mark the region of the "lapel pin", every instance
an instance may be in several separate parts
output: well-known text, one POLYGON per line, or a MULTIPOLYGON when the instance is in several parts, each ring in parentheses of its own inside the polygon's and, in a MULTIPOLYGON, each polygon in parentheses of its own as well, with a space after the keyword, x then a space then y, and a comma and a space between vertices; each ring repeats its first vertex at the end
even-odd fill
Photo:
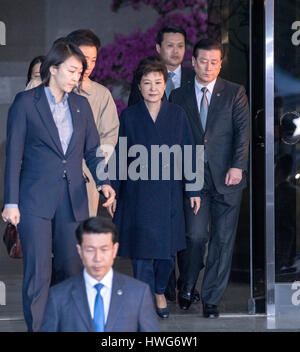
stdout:
POLYGON ((117 291, 117 295, 121 296, 123 293, 124 292, 120 289, 118 290, 117 291))
POLYGON ((220 96, 220 93, 217 93, 217 96, 220 96))
POLYGON ((80 113, 80 110, 78 109, 77 108, 77 112, 80 113))

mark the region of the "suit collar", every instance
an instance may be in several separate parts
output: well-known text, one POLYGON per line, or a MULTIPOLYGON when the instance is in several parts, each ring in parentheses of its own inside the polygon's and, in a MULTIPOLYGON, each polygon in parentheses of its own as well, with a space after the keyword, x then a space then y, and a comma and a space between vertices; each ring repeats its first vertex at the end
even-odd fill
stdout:
POLYGON ((195 73, 193 69, 187 67, 181 66, 181 86, 186 85, 184 84, 190 83, 193 79, 195 75, 195 73))
POLYGON ((195 125, 199 127, 199 131, 201 134, 205 134, 205 132, 213 120, 214 112, 219 107, 222 102, 222 98, 223 92, 225 86, 223 78, 218 77, 215 83, 211 98, 209 107, 208 112, 206 127, 205 131, 203 130, 202 125, 200 121, 199 109, 198 108, 195 90, 195 80, 188 82, 185 87, 186 100, 191 102, 187 105, 191 112, 190 116, 195 120, 195 125))
POLYGON ((77 96, 75 93, 70 93, 68 97, 68 101, 72 119, 73 127, 73 134, 72 134, 70 142, 66 152, 66 157, 70 154, 73 148, 75 147, 78 133, 80 132, 80 126, 79 126, 81 114, 80 108, 78 104, 78 101, 76 100, 77 96))
POLYGON ((202 134, 204 134, 204 129, 203 131, 202 125, 200 121, 200 117, 198 107, 195 90, 195 81, 194 79, 190 81, 184 86, 185 98, 186 102, 188 102, 186 105, 189 110, 190 110, 190 114, 189 114, 194 121, 195 126, 198 126, 199 131, 198 132, 202 134))
POLYGON ((209 106, 208 111, 206 126, 206 130, 208 129, 209 125, 213 122, 214 118, 214 114, 216 110, 221 110, 222 108, 221 103, 222 105, 223 99, 222 99, 224 87, 224 81, 222 78, 218 77, 215 84, 211 98, 209 106))
POLYGON ((115 322, 118 318, 118 312, 121 310, 124 303, 124 294, 126 294, 125 287, 125 281, 122 275, 121 276, 118 272, 114 271, 113 278, 113 283, 111 295, 110 307, 106 324, 105 331, 112 331, 115 322))
POLYGON ((83 322, 86 326, 88 331, 90 331, 95 332, 95 328, 93 320, 91 316, 86 290, 83 274, 74 277, 74 281, 73 286, 72 293, 71 293, 78 310, 81 316, 83 322))
POLYGON ((217 77, 213 92, 213 94, 221 93, 225 87, 225 84, 224 79, 220 78, 222 77, 217 77))
POLYGON ((60 154, 61 154, 67 157, 72 150, 76 144, 76 138, 79 131, 78 125, 80 121, 80 109, 77 103, 76 97, 76 93, 68 93, 68 99, 69 107, 71 114, 73 126, 73 133, 67 150, 65 155, 64 155, 61 144, 59 136, 58 130, 54 121, 47 98, 45 92, 44 87, 46 87, 42 84, 35 88, 35 99, 37 108, 40 114, 42 120, 56 147, 60 154))
POLYGON ((45 92, 43 83, 37 87, 35 89, 35 100, 37 109, 44 124, 54 143, 56 147, 60 154, 64 154, 62 148, 57 128, 54 121, 50 108, 45 92))

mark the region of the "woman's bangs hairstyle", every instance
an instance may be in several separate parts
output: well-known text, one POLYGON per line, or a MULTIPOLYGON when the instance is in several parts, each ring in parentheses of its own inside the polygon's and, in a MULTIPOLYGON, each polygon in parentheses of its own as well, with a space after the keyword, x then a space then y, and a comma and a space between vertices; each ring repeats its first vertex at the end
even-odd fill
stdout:
POLYGON ((87 67, 86 59, 80 49, 74 44, 70 42, 64 38, 56 41, 48 53, 44 61, 41 66, 40 71, 42 81, 45 86, 49 86, 50 76, 51 78, 50 67, 55 66, 57 67, 68 59, 69 57, 74 56, 78 58, 81 61, 83 69, 80 79, 80 83, 82 81, 84 73, 87 67))
POLYGON ((168 72, 165 64, 159 57, 155 56, 150 56, 140 61, 138 66, 135 72, 135 77, 137 84, 140 84, 141 80, 144 75, 146 75, 151 72, 158 72, 162 74, 164 79, 165 84, 168 78, 168 72))

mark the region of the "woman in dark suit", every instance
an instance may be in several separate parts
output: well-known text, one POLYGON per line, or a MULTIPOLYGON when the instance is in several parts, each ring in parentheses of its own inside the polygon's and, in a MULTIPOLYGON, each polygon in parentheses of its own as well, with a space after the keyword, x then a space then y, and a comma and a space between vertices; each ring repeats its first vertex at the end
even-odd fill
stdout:
MULTIPOLYGON (((123 149, 121 138, 116 148, 118 161, 121 154, 128 153, 128 180, 117 180, 113 184, 117 197, 117 201, 111 208, 113 213, 115 210, 114 219, 119 231, 120 245, 118 255, 131 258, 135 277, 149 284, 156 301, 157 312, 160 317, 167 318, 169 314, 164 292, 168 282, 169 275, 174 266, 174 259, 176 252, 185 248, 185 231, 183 207, 183 195, 184 187, 187 182, 180 174, 180 179, 175 178, 173 170, 175 159, 159 162, 159 158, 151 158, 151 151, 160 146, 169 147, 178 146, 183 153, 183 145, 193 145, 193 140, 188 121, 184 111, 178 106, 162 100, 168 75, 167 70, 163 62, 154 57, 150 57, 141 61, 136 71, 136 75, 143 100, 123 111, 120 117, 120 124, 119 137, 127 137, 127 151, 123 149), (140 149, 139 158, 135 158, 134 148, 140 149), (164 177, 164 172, 170 170, 170 177, 164 177), (156 178, 150 176, 157 171, 156 178), (137 169, 133 167, 138 164, 137 169)), ((199 191, 184 192, 190 199, 192 208, 196 214, 200 206, 199 191)), ((117 164, 117 171, 121 170, 121 164, 117 164)))
POLYGON ((104 162, 104 158, 95 156, 99 145, 99 138, 91 110, 87 99, 71 92, 81 82, 86 66, 85 57, 78 47, 70 43, 61 40, 53 45, 41 67, 41 76, 43 84, 35 88, 18 94, 9 110, 7 128, 5 180, 5 206, 2 216, 3 220, 18 226, 23 254, 24 273, 23 284, 23 306, 25 319, 29 331, 38 331, 42 320, 51 279, 52 269, 52 253, 56 283, 82 271, 82 265, 76 249, 75 230, 79 222, 88 217, 88 206, 85 182, 82 171, 82 160, 85 159, 98 187, 109 198, 105 205, 108 206, 114 199, 114 192, 108 179, 98 180, 96 173, 97 164, 104 162))

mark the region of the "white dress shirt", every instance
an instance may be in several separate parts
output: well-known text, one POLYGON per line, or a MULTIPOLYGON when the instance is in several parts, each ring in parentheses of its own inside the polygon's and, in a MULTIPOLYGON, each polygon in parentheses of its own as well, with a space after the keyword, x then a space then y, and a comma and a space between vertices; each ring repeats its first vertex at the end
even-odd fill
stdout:
POLYGON ((89 275, 85 268, 83 273, 86 289, 88 301, 89 306, 92 318, 94 318, 94 308, 95 300, 97 293, 97 291, 94 286, 99 283, 101 283, 105 286, 101 289, 101 295, 103 299, 104 309, 105 320, 105 324, 106 324, 110 306, 113 278, 113 269, 111 268, 107 274, 103 277, 101 281, 98 281, 89 275))
MULTIPOLYGON (((173 78, 172 76, 172 81, 174 84, 175 89, 180 87, 181 85, 181 65, 180 65, 173 71, 172 71, 174 74, 173 78)), ((168 73, 170 72, 168 69, 168 73)))
POLYGON ((207 86, 204 86, 199 83, 195 76, 195 91, 197 102, 198 110, 200 113, 200 106, 203 94, 204 93, 200 90, 204 87, 208 88, 207 89, 206 95, 208 102, 209 105, 210 103, 212 94, 216 81, 216 79, 208 84, 207 86))

